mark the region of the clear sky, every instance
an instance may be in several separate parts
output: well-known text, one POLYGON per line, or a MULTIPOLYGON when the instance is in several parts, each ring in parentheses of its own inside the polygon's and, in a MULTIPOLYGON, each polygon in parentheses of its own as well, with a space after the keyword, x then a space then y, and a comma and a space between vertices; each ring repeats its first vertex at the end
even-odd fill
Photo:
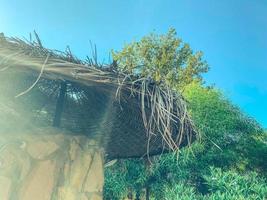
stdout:
POLYGON ((34 30, 38 32, 46 47, 55 49, 64 50, 66 45, 70 45, 74 53, 81 58, 90 53, 90 40, 97 45, 99 57, 108 59, 109 49, 120 49, 126 43, 136 40, 153 31, 157 33, 165 33, 169 27, 174 27, 182 39, 190 44, 194 50, 202 50, 211 68, 209 73, 205 77, 208 84, 214 84, 223 91, 229 98, 243 110, 258 120, 263 126, 267 128, 267 0, 164 0, 38 0, 0 0, 0 31, 10 36, 28 37, 29 33, 34 30))

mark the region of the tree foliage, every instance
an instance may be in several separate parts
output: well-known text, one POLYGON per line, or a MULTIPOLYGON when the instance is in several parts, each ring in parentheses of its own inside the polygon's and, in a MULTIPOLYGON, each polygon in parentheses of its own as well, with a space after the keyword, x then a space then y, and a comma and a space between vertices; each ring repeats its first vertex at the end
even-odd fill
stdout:
POLYGON ((119 70, 123 72, 137 75, 143 77, 149 77, 155 81, 166 84, 172 87, 180 87, 192 82, 194 80, 202 81, 201 74, 208 71, 208 65, 203 59, 203 53, 199 51, 194 53, 189 44, 185 43, 180 39, 177 36, 175 29, 170 29, 165 35, 158 35, 154 33, 144 37, 139 41, 128 44, 119 52, 112 51, 112 55, 117 64, 119 70))
POLYGON ((204 147, 205 151, 200 154, 198 160, 204 159, 201 162, 218 166, 219 167, 227 167, 234 166, 241 169, 254 168, 260 169, 261 167, 266 166, 263 161, 264 156, 260 156, 267 152, 267 148, 265 144, 266 140, 266 134, 257 122, 242 112, 239 108, 235 106, 217 90, 213 88, 207 88, 195 83, 185 86, 184 95, 189 104, 191 114, 195 124, 203 137, 201 143, 204 147))

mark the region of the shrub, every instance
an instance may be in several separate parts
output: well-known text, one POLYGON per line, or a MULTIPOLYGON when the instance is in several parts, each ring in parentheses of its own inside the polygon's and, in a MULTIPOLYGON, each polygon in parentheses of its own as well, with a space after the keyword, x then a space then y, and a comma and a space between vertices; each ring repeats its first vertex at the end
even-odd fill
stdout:
POLYGON ((209 189, 209 193, 205 199, 216 200, 240 200, 244 199, 248 200, 263 200, 267 198, 267 191, 266 180, 263 178, 258 176, 257 172, 248 172, 244 174, 237 173, 235 170, 223 171, 219 168, 215 168, 211 167, 210 170, 210 175, 205 175, 204 178, 209 189))

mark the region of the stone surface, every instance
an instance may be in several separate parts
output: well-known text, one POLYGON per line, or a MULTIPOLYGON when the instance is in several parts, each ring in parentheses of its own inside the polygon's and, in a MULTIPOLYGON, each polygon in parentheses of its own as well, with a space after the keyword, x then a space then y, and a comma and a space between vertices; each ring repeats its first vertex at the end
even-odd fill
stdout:
POLYGON ((58 200, 74 200, 78 199, 78 197, 77 193, 73 188, 69 187, 61 187, 60 189, 59 187, 58 194, 58 200))
POLYGON ((2 150, 0 156, 0 175, 8 177, 12 177, 14 173, 14 171, 17 175, 18 167, 18 162, 16 154, 16 149, 11 147, 11 146, 6 145, 2 150))
POLYGON ((98 194, 92 194, 92 197, 91 195, 90 200, 102 200, 102 195, 98 194))
POLYGON ((36 129, 36 132, 32 131, 22 133, 0 134, 0 200, 101 200, 104 181, 103 162, 103 151, 96 146, 96 142, 83 136, 76 136, 66 135, 61 132, 57 133, 56 129, 49 128, 41 133, 37 132, 42 129, 36 129))
POLYGON ((27 150, 30 156, 31 155, 33 158, 38 159, 43 159, 56 151, 59 147, 57 144, 51 141, 34 141, 27 145, 27 150))
POLYGON ((10 179, 5 177, 0 177, 0 199, 3 200, 8 200, 10 195, 11 189, 11 185, 12 183, 10 179))
POLYGON ((101 192, 104 184, 104 180, 103 173, 104 175, 103 166, 103 162, 102 153, 100 152, 95 152, 93 156, 93 161, 91 164, 90 169, 88 172, 87 178, 85 184, 84 191, 89 192, 101 192))
POLYGON ((19 199, 22 200, 32 200, 36 199, 41 200, 51 200, 53 190, 55 186, 54 185, 55 180, 54 179, 55 163, 52 161, 49 160, 45 161, 39 162, 37 167, 31 171, 28 177, 28 179, 26 179, 24 184, 20 193, 19 199))

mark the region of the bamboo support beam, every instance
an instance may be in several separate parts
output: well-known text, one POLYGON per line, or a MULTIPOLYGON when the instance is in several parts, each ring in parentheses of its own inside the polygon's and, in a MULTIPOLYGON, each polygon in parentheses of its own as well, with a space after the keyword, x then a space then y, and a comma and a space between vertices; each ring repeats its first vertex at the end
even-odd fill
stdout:
POLYGON ((53 126, 56 127, 60 127, 61 119, 64 107, 65 99, 67 88, 67 84, 65 81, 61 83, 61 85, 58 99, 56 105, 55 116, 53 122, 53 126))

